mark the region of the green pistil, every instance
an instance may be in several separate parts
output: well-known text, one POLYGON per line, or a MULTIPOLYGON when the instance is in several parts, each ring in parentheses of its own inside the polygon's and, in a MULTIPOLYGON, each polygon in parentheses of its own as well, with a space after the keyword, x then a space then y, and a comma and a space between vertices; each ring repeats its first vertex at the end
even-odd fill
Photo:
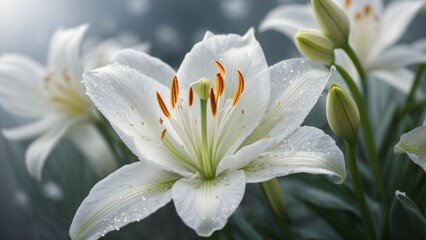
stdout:
POLYGON ((215 173, 212 166, 212 162, 210 158, 209 157, 209 152, 207 136, 207 100, 200 99, 201 115, 201 123, 202 145, 202 165, 204 177, 207 179, 211 179, 215 177, 215 173))

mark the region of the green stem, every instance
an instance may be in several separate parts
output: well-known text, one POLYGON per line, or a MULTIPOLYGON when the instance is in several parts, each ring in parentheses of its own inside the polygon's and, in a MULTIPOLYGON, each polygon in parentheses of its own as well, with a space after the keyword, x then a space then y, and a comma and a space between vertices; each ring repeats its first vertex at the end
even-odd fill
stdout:
POLYGON ((338 71, 341 75, 345 81, 349 88, 353 96, 359 110, 360 115, 361 127, 363 134, 367 147, 367 154, 370 161, 371 168, 377 189, 380 197, 383 204, 383 209, 385 216, 388 209, 388 205, 383 182, 379 166, 377 153, 372 131, 368 117, 368 115, 363 98, 359 90, 350 76, 341 66, 335 65, 338 71))
POLYGON ((123 162, 123 160, 119 151, 114 143, 114 138, 111 134, 110 131, 107 126, 105 121, 99 120, 94 124, 103 137, 111 150, 113 154, 116 161, 124 165, 127 162, 123 162))
POLYGON ((273 210, 278 216, 283 217, 285 216, 285 203, 282 190, 281 189, 279 182, 276 177, 268 181, 264 182, 261 183, 261 185, 262 189, 265 195, 268 200, 269 204, 273 210))
POLYGON ((361 182, 358 173, 354 146, 350 144, 350 143, 346 141, 346 153, 349 164, 349 166, 352 182, 353 187, 355 192, 359 207, 361 211, 362 217, 364 224, 364 226, 368 234, 369 239, 376 239, 376 234, 374 228, 373 222, 371 218, 370 212, 367 205, 361 185, 361 182))
POLYGON ((202 162, 204 177, 208 179, 214 178, 215 174, 212 167, 212 162, 209 157, 209 152, 207 134, 207 100, 200 99, 201 115, 201 124, 202 144, 202 162))
POLYGON ((415 95, 415 93, 420 83, 422 73, 424 72, 425 68, 425 64, 418 64, 416 67, 416 71, 414 80, 412 86, 408 95, 407 96, 404 106, 404 108, 408 108, 410 104, 414 101, 415 95))
POLYGON ((363 67, 362 64, 356 54, 353 50, 349 44, 342 50, 344 50, 352 61, 358 73, 361 80, 362 88, 364 92, 364 95, 367 96, 367 90, 366 75, 363 67))

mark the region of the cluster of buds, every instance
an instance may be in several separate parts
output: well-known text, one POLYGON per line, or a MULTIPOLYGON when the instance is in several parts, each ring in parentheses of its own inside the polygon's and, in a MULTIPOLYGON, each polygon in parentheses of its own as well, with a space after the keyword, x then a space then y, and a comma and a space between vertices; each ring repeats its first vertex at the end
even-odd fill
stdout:
POLYGON ((348 46, 348 40, 349 36, 350 24, 348 17, 344 11, 335 3, 331 0, 312 0, 312 4, 316 19, 321 29, 321 31, 310 29, 302 29, 298 31, 295 38, 296 44, 300 52, 306 57, 322 63, 328 65, 332 64, 334 61, 334 48, 344 48, 348 46))

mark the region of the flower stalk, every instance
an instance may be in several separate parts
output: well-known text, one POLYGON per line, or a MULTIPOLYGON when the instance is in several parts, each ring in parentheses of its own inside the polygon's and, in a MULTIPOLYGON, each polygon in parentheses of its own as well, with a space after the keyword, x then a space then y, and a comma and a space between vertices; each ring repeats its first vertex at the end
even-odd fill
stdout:
POLYGON ((350 143, 346 140, 346 156, 348 160, 348 163, 352 180, 353 189, 354 189, 359 206, 361 211, 362 217, 366 231, 368 235, 369 239, 376 239, 376 234, 374 228, 373 222, 371 218, 370 212, 367 205, 361 184, 360 178, 358 173, 357 162, 356 164, 355 146, 350 143))
POLYGON ((368 119, 368 114, 365 105, 365 103, 359 90, 350 76, 341 66, 335 65, 337 70, 341 75, 348 86, 354 98, 354 100, 359 110, 360 115, 361 127, 365 141, 367 149, 367 154, 370 161, 370 164, 374 179, 374 181, 383 205, 383 210, 386 216, 388 211, 388 205, 383 182, 379 166, 376 148, 374 140, 370 123, 368 119))

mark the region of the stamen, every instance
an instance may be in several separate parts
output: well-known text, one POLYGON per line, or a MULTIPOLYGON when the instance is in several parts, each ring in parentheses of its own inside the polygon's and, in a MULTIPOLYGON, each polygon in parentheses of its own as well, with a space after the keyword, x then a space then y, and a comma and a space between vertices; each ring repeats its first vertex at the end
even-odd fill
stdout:
POLYGON ((188 95, 188 103, 190 107, 192 106, 194 98, 194 95, 192 87, 190 87, 188 95))
POLYGON ((217 104, 216 100, 217 96, 216 97, 212 88, 210 88, 210 99, 211 109, 213 117, 216 116, 217 112, 217 104))
POLYGON ((215 60, 214 61, 214 62, 216 66, 218 69, 218 70, 222 76, 223 79, 225 76, 225 69, 221 63, 215 60))
POLYGON ((174 109, 178 100, 179 94, 179 86, 177 76, 173 76, 175 77, 173 78, 170 90, 170 102, 173 109, 174 109))
POLYGON ((349 8, 351 4, 351 0, 345 0, 345 8, 348 9, 349 9, 349 8))
POLYGON ((354 15, 354 19, 357 21, 360 21, 361 19, 361 14, 362 13, 358 12, 354 15))
POLYGON ((163 140, 167 131, 167 129, 164 129, 161 134, 161 140, 163 140))
POLYGON ((369 4, 365 5, 364 10, 365 15, 369 15, 371 12, 371 6, 372 5, 369 4))
POLYGON ((62 74, 65 81, 70 82, 71 80, 71 78, 67 70, 68 69, 63 69, 62 74))
POLYGON ((53 77, 54 73, 55 72, 49 72, 48 74, 44 76, 43 80, 47 83, 50 82, 52 77, 53 77))
POLYGON ((216 76, 216 93, 217 93, 216 97, 216 101, 217 101, 219 97, 223 94, 225 86, 225 85, 222 75, 219 73, 217 73, 216 76))
POLYGON ((234 94, 233 101, 233 106, 235 106, 238 102, 242 93, 243 93, 244 89, 244 78, 242 74, 239 70, 237 70, 238 74, 238 85, 236 90, 234 94))
POLYGON ((156 97, 160 108, 164 115, 168 118, 170 118, 170 116, 171 116, 169 111, 168 111, 167 107, 164 102, 164 101, 161 96, 158 92, 157 90, 156 95, 156 97))
POLYGON ((160 116, 160 118, 159 121, 161 126, 163 124, 163 120, 160 116))

